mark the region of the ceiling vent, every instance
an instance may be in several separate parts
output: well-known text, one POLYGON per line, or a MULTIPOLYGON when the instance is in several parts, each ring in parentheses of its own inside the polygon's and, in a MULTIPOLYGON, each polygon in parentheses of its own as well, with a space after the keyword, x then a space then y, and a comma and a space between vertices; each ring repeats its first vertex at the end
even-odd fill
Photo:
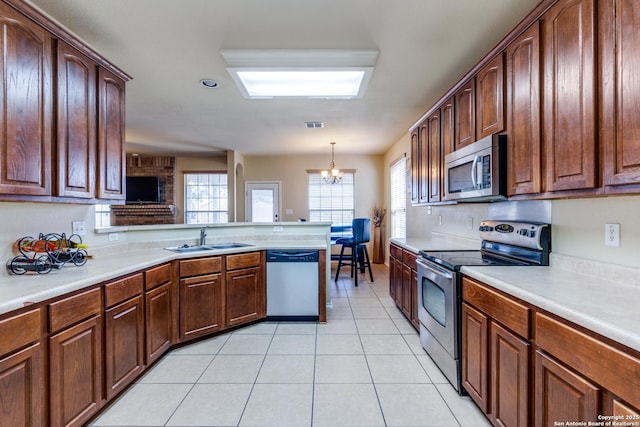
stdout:
POLYGON ((319 128, 324 128, 324 122, 312 121, 308 121, 310 122, 305 122, 305 124, 306 128, 310 129, 319 128))

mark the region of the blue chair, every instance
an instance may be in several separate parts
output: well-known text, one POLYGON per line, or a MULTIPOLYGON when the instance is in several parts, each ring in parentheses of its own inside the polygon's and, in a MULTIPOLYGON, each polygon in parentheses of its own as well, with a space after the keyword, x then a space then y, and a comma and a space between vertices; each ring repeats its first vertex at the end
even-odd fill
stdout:
POLYGON ((354 277, 355 286, 358 286, 358 268, 362 272, 368 267, 371 281, 373 282, 372 270, 366 243, 370 241, 370 218, 356 218, 352 220, 352 237, 346 238, 341 238, 337 239, 336 244, 341 244, 342 246, 338 260, 337 270, 335 280, 337 282, 339 277, 340 269, 343 265, 349 265, 351 268, 351 277, 354 277), (345 254, 345 248, 350 248, 350 253, 345 254), (360 266, 358 267, 358 262, 360 262, 360 266))

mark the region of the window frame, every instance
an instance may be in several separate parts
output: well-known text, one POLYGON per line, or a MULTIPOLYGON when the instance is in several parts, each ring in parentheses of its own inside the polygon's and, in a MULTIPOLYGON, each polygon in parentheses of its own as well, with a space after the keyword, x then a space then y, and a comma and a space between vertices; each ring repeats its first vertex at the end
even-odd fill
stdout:
POLYGON ((227 171, 183 171, 183 187, 184 193, 183 208, 184 216, 183 220, 184 224, 221 224, 229 222, 229 198, 228 175, 227 171), (215 201, 222 202, 225 209, 199 209, 197 210, 189 208, 189 203, 191 199, 189 196, 189 175, 208 175, 208 181, 213 176, 218 177, 218 185, 209 183, 208 185, 197 185, 200 187, 219 188, 217 194, 210 197, 197 198, 196 200, 204 200, 204 203, 215 203, 215 201), (190 217, 192 213, 209 215, 206 221, 197 218, 195 222, 190 222, 190 217), (224 177, 224 185, 220 184, 221 177, 224 177), (225 197, 220 196, 220 192, 224 193, 225 197))
POLYGON ((408 171, 411 169, 407 166, 408 161, 405 153, 403 155, 391 162, 389 169, 390 197, 390 238, 406 238, 406 233, 407 229, 406 225, 407 205, 408 171), (395 179, 399 179, 402 177, 401 181, 397 183, 394 182, 395 179), (395 200, 397 196, 399 200, 395 200), (396 172, 395 168, 399 169, 396 172))
POLYGON ((309 221, 320 222, 330 222, 336 226, 351 226, 353 218, 355 218, 355 169, 346 170, 342 168, 342 179, 340 183, 330 184, 323 182, 320 170, 307 170, 308 175, 307 182, 307 201, 308 205, 309 221), (327 191, 331 194, 319 194, 320 200, 313 200, 313 198, 317 198, 313 193, 314 188, 322 193, 322 189, 327 191), (340 202, 336 203, 333 199, 340 196, 340 202), (347 200, 344 200, 345 197, 351 197, 347 200), (340 194, 335 194, 339 190, 340 194))

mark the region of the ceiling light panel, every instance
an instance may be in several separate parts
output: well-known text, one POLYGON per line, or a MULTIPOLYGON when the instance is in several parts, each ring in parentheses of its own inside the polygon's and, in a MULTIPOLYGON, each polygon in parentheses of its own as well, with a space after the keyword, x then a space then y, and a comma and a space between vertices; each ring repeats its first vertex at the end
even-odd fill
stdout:
POLYGON ((378 51, 365 50, 367 51, 221 51, 229 66, 228 70, 244 96, 248 98, 297 97, 318 98, 347 98, 362 97, 372 73, 378 51))

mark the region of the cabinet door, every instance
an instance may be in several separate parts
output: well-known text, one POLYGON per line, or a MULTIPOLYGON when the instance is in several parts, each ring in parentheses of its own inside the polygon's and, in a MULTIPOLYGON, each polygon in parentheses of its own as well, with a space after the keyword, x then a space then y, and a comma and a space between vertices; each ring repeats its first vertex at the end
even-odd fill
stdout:
MULTIPOLYGON (((389 256, 389 294, 391 298, 395 301, 396 301, 395 276, 395 270, 394 265, 395 267, 396 260, 393 256, 389 256)), ((392 249, 394 247, 391 247, 391 251, 392 249)))
POLYGON ((475 141, 475 82, 472 78, 458 90, 455 95, 455 115, 456 119, 455 130, 455 151, 475 141))
POLYGON ((130 383, 142 372, 144 365, 144 311, 142 294, 105 311, 105 371, 106 396, 109 400, 130 383))
POLYGON ((535 22, 529 29, 510 44, 506 49, 507 75, 507 127, 509 134, 509 138, 507 154, 509 158, 507 165, 508 171, 508 195, 537 193, 542 192, 541 165, 540 96, 540 62, 539 23, 535 22))
POLYGON ((103 199, 123 200, 125 188, 125 138, 124 134, 125 126, 125 83, 113 74, 99 66, 98 77, 99 96, 98 105, 98 174, 97 197, 103 199))
POLYGON ((419 152, 418 156, 419 162, 418 187, 418 195, 419 193, 418 203, 427 203, 429 200, 429 119, 419 126, 419 152))
POLYGON ((640 76, 637 71, 640 67, 640 11, 635 0, 615 0, 617 1, 599 2, 603 15, 600 21, 602 26, 600 31, 605 34, 604 43, 600 51, 603 69, 602 88, 602 112, 604 156, 603 168, 605 185, 640 184, 640 109, 640 76))
POLYGON ((597 416, 600 412, 599 408, 600 390, 584 378, 569 370, 539 351, 536 351, 535 372, 535 427, 542 427, 553 426, 555 421, 564 420, 597 421, 597 416))
POLYGON ((34 344, 14 354, 0 359, 0 410, 0 426, 31 426, 35 427, 46 425, 44 417, 45 397, 43 378, 45 374, 44 370, 42 348, 41 344, 34 344))
POLYGON ((235 326, 255 320, 261 319, 266 316, 266 288, 263 268, 258 267, 226 272, 226 296, 225 303, 226 321, 225 326, 235 326))
POLYGON ((419 310, 418 289, 418 276, 416 270, 412 270, 411 279, 411 292, 412 296, 411 301, 411 315, 410 319, 412 324, 418 332, 420 327, 419 318, 419 310))
POLYGON ((441 123, 441 147, 443 162, 445 156, 455 150, 455 124, 454 95, 442 104, 440 109, 441 123))
POLYGON ((597 151, 596 142, 596 134, 595 53, 596 26, 594 4, 593 0, 561 0, 542 16, 544 68, 544 135, 546 182, 546 190, 551 191, 592 188, 596 186, 597 151))
POLYGON ((477 139, 494 134, 498 133, 504 130, 504 63, 503 55, 499 54, 482 69, 478 73, 476 77, 476 135, 477 139))
POLYGON ((402 265, 402 302, 401 309, 405 316, 409 319, 411 319, 412 307, 412 293, 411 289, 412 279, 412 271, 410 267, 406 265, 402 265))
POLYGON ((420 169, 421 165, 420 160, 420 150, 419 139, 420 127, 411 133, 411 203, 416 205, 419 201, 420 181, 420 169))
POLYGON ((58 75, 57 82, 58 106, 57 117, 58 121, 57 132, 57 161, 58 165, 57 184, 57 195, 64 196, 86 198, 93 198, 95 194, 96 130, 96 64, 78 51, 59 40, 57 47, 58 75))
POLYGON ((192 278, 180 280, 180 339, 184 341, 200 336, 209 334, 218 331, 222 328, 222 304, 223 300, 222 285, 222 274, 211 274, 204 276, 197 276, 192 278))
POLYGON ((490 362, 491 382, 490 387, 491 393, 491 412, 490 416, 495 426, 528 427, 530 411, 529 406, 529 393, 530 381, 529 377, 530 355, 530 344, 495 322, 490 323, 490 362))
POLYGON ((145 293, 146 348, 146 364, 149 365, 164 354, 171 347, 172 326, 171 305, 170 284, 167 283, 145 293))
POLYGON ((29 20, 3 1, 0 5, 0 47, 2 51, 0 55, 0 81, 4 82, 0 87, 0 193, 22 195, 51 195, 52 147, 52 40, 48 32, 29 20))
POLYGON ((487 359, 488 353, 488 333, 489 321, 487 316, 464 303, 463 302, 462 313, 462 384, 471 397, 485 414, 489 412, 489 377, 488 370, 489 368, 487 359))
POLYGON ((102 392, 102 316, 95 316, 72 327, 65 329, 49 338, 49 359, 50 423, 51 427, 66 426, 80 426, 99 409, 103 401, 102 392))
POLYGON ((437 202, 441 200, 441 185, 443 181, 441 178, 442 164, 441 141, 440 110, 438 110, 428 118, 428 138, 427 142, 428 148, 428 165, 424 181, 428 186, 428 202, 437 202))

